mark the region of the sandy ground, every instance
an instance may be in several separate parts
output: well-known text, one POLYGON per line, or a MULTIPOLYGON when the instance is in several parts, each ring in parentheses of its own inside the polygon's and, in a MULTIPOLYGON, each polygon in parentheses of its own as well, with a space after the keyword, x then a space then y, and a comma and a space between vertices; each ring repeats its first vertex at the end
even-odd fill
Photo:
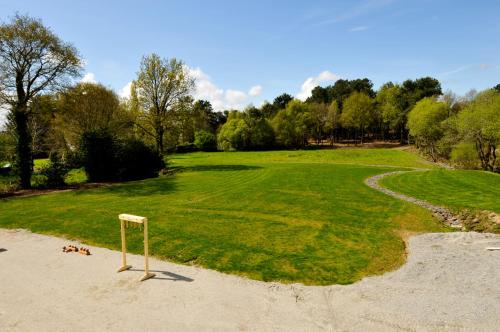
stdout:
POLYGON ((411 238, 408 262, 399 270, 380 276, 366 278, 352 285, 322 287, 259 282, 199 268, 152 260, 151 267, 157 274, 156 278, 141 283, 136 280, 143 274, 141 256, 129 256, 129 260, 137 270, 115 273, 120 264, 120 252, 91 247, 92 257, 73 253, 62 253, 61 246, 72 243, 67 240, 20 231, 0 230, 0 331, 212 331, 240 330, 273 331, 311 331, 315 330, 370 331, 412 330, 453 331, 498 331, 500 324, 500 251, 485 251, 486 246, 500 246, 500 237, 490 234, 466 233, 428 234, 411 238))

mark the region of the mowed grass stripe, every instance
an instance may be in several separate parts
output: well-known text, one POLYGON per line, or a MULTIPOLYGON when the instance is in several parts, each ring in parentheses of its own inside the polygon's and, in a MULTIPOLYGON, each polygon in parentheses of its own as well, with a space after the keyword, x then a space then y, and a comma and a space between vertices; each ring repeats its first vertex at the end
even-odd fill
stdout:
POLYGON ((500 175, 489 172, 479 171, 453 170, 447 170, 442 169, 429 171, 399 174, 387 177, 381 180, 381 184, 393 190, 415 197, 426 200, 434 204, 446 206, 455 210, 465 209, 480 210, 488 210, 500 213, 500 175))
MULTIPOLYGON (((134 182, 102 188, 27 198, 11 199, 0 202, 0 227, 25 228, 38 232, 79 239, 91 244, 117 249, 121 248, 117 215, 124 212, 147 216, 150 220, 150 237, 151 253, 155 256, 186 264, 192 264, 266 281, 299 282, 310 284, 352 283, 366 275, 391 270, 404 262, 405 252, 402 234, 445 230, 426 211, 387 196, 365 186, 363 182, 366 177, 394 169, 390 168, 346 164, 348 151, 305 151, 229 153, 199 153, 175 156, 168 161, 180 171, 173 176, 134 182)), ((354 150, 351 163, 376 164, 388 158, 382 151, 354 150)), ((424 164, 417 156, 403 151, 389 151, 394 166, 418 167, 424 164)), ((140 232, 130 232, 129 249, 137 254, 143 252, 140 232)))

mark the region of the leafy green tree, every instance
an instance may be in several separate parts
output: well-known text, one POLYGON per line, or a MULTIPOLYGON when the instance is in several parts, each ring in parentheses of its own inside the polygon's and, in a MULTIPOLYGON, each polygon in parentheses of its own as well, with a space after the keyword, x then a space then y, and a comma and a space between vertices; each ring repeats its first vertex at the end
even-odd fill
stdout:
POLYGON ((304 147, 307 143, 308 136, 309 114, 307 111, 307 105, 298 100, 294 100, 287 104, 286 108, 278 112, 272 121, 272 123, 278 144, 284 147, 291 148, 299 148, 304 147))
POLYGON ((497 160, 496 151, 500 143, 500 94, 494 90, 487 90, 479 95, 457 115, 457 127, 459 134, 463 140, 474 142, 481 165, 483 169, 495 172, 499 171, 497 160))
POLYGON ((332 101, 331 100, 331 96, 330 96, 328 88, 319 86, 317 86, 311 91, 311 95, 307 100, 308 103, 323 104, 327 104, 332 101))
POLYGON ((277 111, 286 108, 289 102, 293 100, 293 97, 290 95, 286 93, 283 93, 275 98, 273 102, 273 105, 277 111))
POLYGON ((227 122, 222 126, 217 138, 218 142, 218 146, 220 150, 226 151, 241 150, 245 150, 249 149, 250 145, 251 128, 248 125, 242 118, 235 116, 230 116, 227 122))
POLYGON ((132 125, 133 118, 122 106, 116 93, 100 84, 90 83, 80 83, 60 94, 57 104, 58 111, 55 117, 55 126, 62 134, 65 143, 69 148, 77 146, 84 132, 99 132, 106 131, 115 136, 125 136, 132 125))
POLYGON ((461 141, 452 148, 450 161, 456 166, 466 169, 476 169, 479 164, 479 160, 477 152, 474 143, 465 141, 461 141))
POLYGON ((429 97, 434 97, 442 95, 442 91, 440 83, 438 80, 430 77, 424 77, 414 80, 407 80, 403 82, 402 87, 402 93, 404 101, 404 107, 411 109, 419 101, 424 98, 429 97))
POLYGON ((163 59, 155 54, 151 54, 142 58, 141 64, 136 81, 137 93, 140 106, 142 111, 138 118, 138 124, 143 131, 155 140, 156 148, 159 155, 163 157, 164 149, 164 140, 171 115, 183 98, 189 95, 194 86, 194 80, 188 74, 182 61, 175 58, 169 59, 163 59))
POLYGON ((363 144, 363 140, 366 129, 372 124, 374 117, 374 102, 372 98, 363 92, 353 92, 345 101, 343 111, 341 115, 340 120, 343 126, 348 128, 352 128, 360 132, 361 144, 363 144))
POLYGON ((30 104, 30 114, 28 120, 28 126, 31 139, 32 153, 36 156, 38 155, 49 154, 53 148, 53 141, 51 136, 52 130, 52 122, 57 110, 57 105, 55 95, 49 94, 35 96, 30 104))
POLYGON ((230 114, 226 123, 222 126, 218 136, 218 145, 221 150, 229 151, 232 150, 257 150, 268 149, 274 146, 274 133, 271 126, 260 110, 254 107, 249 107, 243 112, 234 111, 230 114))
POLYGON ((362 79, 347 80, 341 79, 337 80, 333 85, 325 87, 324 88, 319 86, 313 89, 311 96, 307 100, 308 103, 320 103, 329 104, 333 101, 336 100, 340 110, 342 109, 344 100, 354 92, 361 92, 366 94, 371 97, 375 97, 375 93, 373 90, 373 84, 367 77, 362 79))
POLYGON ((318 145, 326 134, 326 124, 328 120, 329 112, 329 106, 326 104, 321 104, 316 103, 307 105, 309 115, 309 119, 308 123, 310 127, 310 132, 313 139, 314 139, 318 145))
POLYGON ((405 126, 406 117, 403 109, 402 109, 400 100, 401 90, 400 86, 390 82, 381 86, 376 97, 376 103, 380 113, 384 130, 390 131, 393 133, 401 133, 405 126))
POLYGON ((328 111, 324 128, 325 132, 329 134, 328 135, 330 139, 330 144, 333 145, 336 139, 336 136, 339 125, 340 119, 340 112, 339 110, 337 101, 334 100, 328 107, 328 111))
POLYGON ((447 103, 436 101, 436 98, 427 97, 418 102, 408 115, 408 126, 410 135, 415 138, 417 146, 430 156, 435 162, 438 157, 437 144, 444 134, 442 123, 448 116, 449 111, 449 107, 447 103))
POLYGON ((251 149, 256 150, 264 150, 272 148, 274 144, 275 137, 273 129, 268 119, 263 117, 252 120, 249 125, 251 129, 251 136, 250 141, 251 145, 251 149))
MULTIPOLYGON (((440 82, 436 79, 429 77, 424 77, 414 80, 407 80, 403 82, 399 96, 399 106, 402 111, 401 123, 406 123, 408 114, 418 101, 427 97, 436 97, 441 95, 442 93, 440 82)), ((409 133, 404 126, 400 126, 400 140, 402 144, 405 140, 405 136, 409 133)))
POLYGON ((0 25, 0 104, 7 104, 11 106, 12 117, 15 126, 16 146, 16 168, 20 178, 22 187, 27 188, 31 187, 32 164, 32 148, 29 127, 30 103, 34 97, 45 92, 52 91, 64 85, 70 77, 79 75, 82 63, 76 49, 70 44, 63 41, 48 28, 44 26, 41 20, 27 16, 15 15, 11 21, 0 25))
POLYGON ((15 143, 12 136, 6 131, 0 131, 0 164, 4 162, 11 162, 14 157, 14 151, 15 143))
POLYGON ((202 130, 197 132, 196 131, 194 143, 199 150, 204 151, 216 151, 217 147, 217 142, 216 137, 213 133, 205 131, 206 130, 202 130))
POLYGON ((261 107, 261 111, 264 117, 268 119, 272 119, 279 110, 279 109, 272 104, 266 101, 261 107))

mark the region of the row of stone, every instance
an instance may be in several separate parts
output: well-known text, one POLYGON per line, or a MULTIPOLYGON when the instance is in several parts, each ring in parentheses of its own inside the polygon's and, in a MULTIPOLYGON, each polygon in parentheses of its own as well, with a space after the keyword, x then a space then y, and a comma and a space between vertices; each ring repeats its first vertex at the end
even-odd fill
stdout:
MULTIPOLYGON (((379 185, 378 181, 383 178, 391 175, 409 172, 410 171, 395 171, 391 172, 379 174, 366 179, 365 183, 370 187, 383 193, 388 195, 402 200, 407 201, 427 209, 433 212, 435 216, 442 220, 446 224, 452 227, 462 229, 463 225, 460 219, 456 216, 449 210, 445 208, 438 206, 432 204, 426 201, 395 192, 379 185)), ((421 170, 414 170, 417 171, 423 171, 421 170)))

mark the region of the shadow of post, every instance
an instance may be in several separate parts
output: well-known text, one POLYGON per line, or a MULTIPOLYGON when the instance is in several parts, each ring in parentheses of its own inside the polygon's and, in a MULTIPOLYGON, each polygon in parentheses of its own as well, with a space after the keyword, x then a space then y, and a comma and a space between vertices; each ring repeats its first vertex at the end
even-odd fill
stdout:
MULTIPOLYGON (((159 273, 164 275, 168 277, 162 277, 156 276, 152 279, 166 280, 175 281, 192 282, 195 280, 194 279, 184 276, 171 272, 166 271, 154 270, 149 270, 150 272, 159 273)), ((129 271, 135 271, 142 272, 145 270, 141 269, 129 269, 129 271)))

